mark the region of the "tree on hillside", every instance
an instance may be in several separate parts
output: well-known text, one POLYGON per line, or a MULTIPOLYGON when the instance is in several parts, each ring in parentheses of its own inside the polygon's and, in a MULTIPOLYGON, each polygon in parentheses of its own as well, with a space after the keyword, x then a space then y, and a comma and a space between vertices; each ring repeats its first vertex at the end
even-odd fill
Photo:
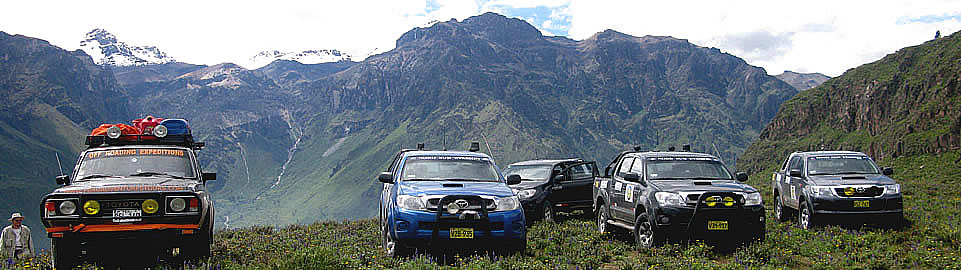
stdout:
POLYGON ((938 30, 937 30, 935 35, 935 39, 937 39, 941 37, 940 31, 938 30))

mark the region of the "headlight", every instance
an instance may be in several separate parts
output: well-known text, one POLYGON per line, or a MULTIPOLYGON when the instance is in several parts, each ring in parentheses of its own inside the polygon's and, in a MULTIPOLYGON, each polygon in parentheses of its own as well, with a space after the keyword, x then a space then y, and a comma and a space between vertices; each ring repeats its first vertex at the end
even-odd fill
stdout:
POLYGON ((177 212, 183 211, 186 207, 186 201, 182 198, 177 197, 179 198, 174 198, 170 200, 169 206, 172 211, 177 212))
MULTIPOLYGON (((98 214, 100 210, 100 206, 98 201, 93 200, 89 200, 84 203, 83 208, 84 212, 88 215, 94 215, 98 214)), ((63 212, 63 206, 61 203, 61 212, 63 212)))
POLYGON ((60 213, 66 215, 70 215, 74 214, 77 208, 76 204, 71 201, 63 201, 59 206, 60 213))
POLYGON ((679 207, 686 206, 686 203, 683 197, 676 193, 668 192, 658 192, 654 195, 659 205, 665 206, 672 206, 679 207))
POLYGON ((163 138, 164 137, 168 134, 168 130, 166 126, 160 125, 156 125, 158 126, 155 126, 152 133, 153 133, 153 135, 159 138, 163 138))
POLYGON ((896 195, 900 193, 900 184, 892 184, 890 185, 885 185, 885 194, 892 195, 896 195))
POLYGON ((520 199, 527 199, 532 197, 536 194, 536 190, 534 189, 517 189, 516 188, 515 193, 519 198, 520 199))
POLYGON ((421 197, 406 195, 398 195, 396 199, 397 205, 402 208, 412 210, 423 210, 421 211, 427 210, 424 202, 421 197))
POLYGON ((496 209, 493 211, 507 211, 512 210, 519 209, 521 204, 517 196, 510 196, 508 197, 499 197, 494 199, 495 201, 496 209))
POLYGON ((833 192, 831 187, 825 186, 818 186, 810 185, 805 187, 806 191, 813 196, 818 197, 826 197, 833 196, 833 192))
POLYGON ((758 192, 754 192, 756 193, 749 193, 745 194, 744 199, 745 197, 745 205, 747 206, 751 206, 758 205, 762 204, 762 197, 760 193, 758 192))
POLYGON ((156 200, 150 199, 146 200, 142 203, 142 208, 143 212, 150 214, 156 213, 157 212, 159 208, 159 204, 156 200))
POLYGON ((112 138, 110 139, 115 139, 119 138, 122 134, 121 130, 119 127, 115 126, 112 126, 108 128, 106 133, 107 137, 112 138))

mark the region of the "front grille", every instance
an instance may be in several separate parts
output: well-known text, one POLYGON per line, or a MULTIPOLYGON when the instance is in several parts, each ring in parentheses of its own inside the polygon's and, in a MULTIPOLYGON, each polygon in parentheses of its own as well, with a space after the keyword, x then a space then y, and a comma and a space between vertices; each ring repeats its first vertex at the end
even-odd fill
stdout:
POLYGON ((834 189, 837 195, 841 197, 876 197, 882 195, 884 191, 884 188, 877 186, 872 186, 868 187, 839 187, 834 189))
POLYGON ((147 216, 162 215, 164 211, 164 199, 158 194, 97 194, 81 196, 78 209, 85 217, 112 217, 114 210, 142 210, 142 205, 145 200, 152 199, 158 202, 158 211, 152 214, 141 212, 141 216, 147 216), (99 213, 93 215, 89 215, 83 212, 83 208, 86 203, 92 200, 97 201, 100 207, 99 213))
MULTIPOLYGON (((426 204, 427 209, 431 212, 436 212, 438 208, 438 204, 441 198, 431 198, 427 200, 427 206, 426 204)), ((475 199, 471 199, 473 200, 468 200, 469 206, 463 209, 470 210, 480 210, 480 206, 481 202, 475 199)), ((496 205, 493 199, 482 199, 487 206, 488 211, 496 210, 496 205)))
MULTIPOLYGON (((444 223, 437 229, 442 231, 444 230, 448 230, 452 227, 471 227, 477 229, 482 229, 482 224, 476 223, 463 222, 459 223, 444 223)), ((433 230, 435 222, 418 222, 418 230, 433 230)), ((490 222, 489 225, 491 230, 504 230, 504 222, 490 222)))

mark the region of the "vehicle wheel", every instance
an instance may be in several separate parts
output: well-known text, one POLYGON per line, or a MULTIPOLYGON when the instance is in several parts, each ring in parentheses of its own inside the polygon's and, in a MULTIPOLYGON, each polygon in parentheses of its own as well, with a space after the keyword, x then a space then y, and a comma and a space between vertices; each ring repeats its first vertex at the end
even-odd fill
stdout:
POLYGON ((646 214, 642 212, 636 219, 634 227, 634 235, 635 245, 640 249, 649 249, 662 244, 665 242, 665 238, 659 234, 657 234, 653 224, 648 219, 646 214))
POLYGON ((384 248, 386 255, 392 257, 407 257, 412 254, 412 250, 406 246, 401 242, 393 238, 390 234, 389 227, 386 225, 382 225, 382 244, 384 248))
POLYGON ((79 255, 79 246, 76 242, 64 239, 56 239, 52 239, 52 245, 54 261, 54 268, 59 269, 71 269, 77 266, 80 262, 79 255))
POLYGON ((609 220, 608 211, 608 207, 606 204, 602 204, 599 211, 595 214, 596 218, 597 231, 602 234, 610 232, 607 222, 609 220))
POLYGON ((801 228, 806 229, 811 229, 816 228, 818 224, 816 223, 817 219, 814 216, 813 211, 808 202, 802 201, 800 205, 800 209, 798 217, 798 223, 801 228))
POLYGON ((788 209, 783 206, 782 201, 782 200, 779 195, 775 194, 776 199, 774 201, 774 213, 775 217, 778 221, 783 222, 787 221, 790 219, 791 215, 788 209))
POLYGON ((555 222, 555 214, 552 203, 548 200, 544 200, 541 214, 543 221, 548 222, 555 222))
POLYGON ((508 252, 509 253, 505 254, 509 256, 517 254, 522 254, 525 250, 527 246, 527 240, 526 235, 523 239, 519 240, 515 240, 508 248, 508 252))

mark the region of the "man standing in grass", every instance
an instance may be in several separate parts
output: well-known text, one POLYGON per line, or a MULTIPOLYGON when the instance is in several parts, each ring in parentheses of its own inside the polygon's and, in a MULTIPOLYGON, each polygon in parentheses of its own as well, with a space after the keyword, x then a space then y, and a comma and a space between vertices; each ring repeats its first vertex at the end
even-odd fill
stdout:
POLYGON ((8 220, 12 223, 12 224, 4 228, 0 237, 0 253, 5 258, 13 258, 18 259, 33 256, 33 245, 31 237, 31 231, 27 226, 22 224, 24 218, 20 212, 14 212, 8 220))

